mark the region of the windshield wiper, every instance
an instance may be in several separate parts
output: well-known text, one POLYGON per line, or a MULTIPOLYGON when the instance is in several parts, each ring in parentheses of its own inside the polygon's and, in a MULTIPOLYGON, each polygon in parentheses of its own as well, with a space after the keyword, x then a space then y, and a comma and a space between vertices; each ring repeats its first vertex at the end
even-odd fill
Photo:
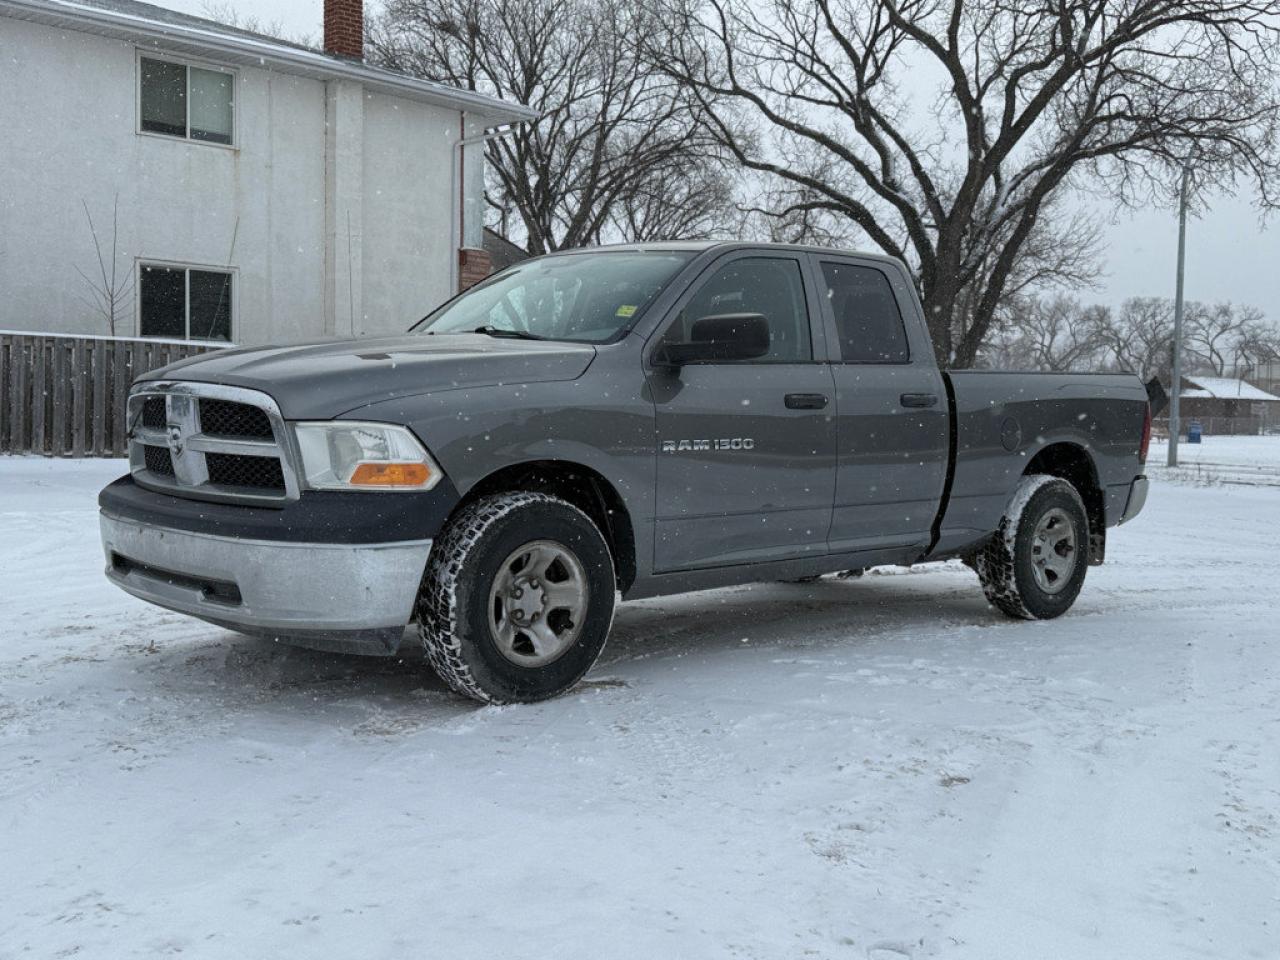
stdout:
POLYGON ((490 325, 484 325, 473 330, 474 333, 484 334, 496 338, 507 338, 538 341, 549 339, 538 335, 523 331, 501 328, 490 325))

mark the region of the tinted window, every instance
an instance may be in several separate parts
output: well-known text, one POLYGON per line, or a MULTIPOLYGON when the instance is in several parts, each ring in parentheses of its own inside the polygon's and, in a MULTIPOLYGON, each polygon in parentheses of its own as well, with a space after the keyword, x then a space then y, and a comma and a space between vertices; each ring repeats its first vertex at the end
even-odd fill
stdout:
POLYGON ((838 331, 843 361, 857 363, 905 363, 910 359, 903 320, 888 279, 879 269, 834 262, 823 262, 822 270, 838 331))
POLYGON ((804 362, 813 359, 810 330, 799 263, 795 260, 778 258, 746 258, 733 261, 717 269, 698 289, 679 314, 665 338, 671 341, 688 341, 693 322, 703 317, 726 314, 751 313, 763 315, 769 324, 771 347, 769 354, 750 362, 804 362))

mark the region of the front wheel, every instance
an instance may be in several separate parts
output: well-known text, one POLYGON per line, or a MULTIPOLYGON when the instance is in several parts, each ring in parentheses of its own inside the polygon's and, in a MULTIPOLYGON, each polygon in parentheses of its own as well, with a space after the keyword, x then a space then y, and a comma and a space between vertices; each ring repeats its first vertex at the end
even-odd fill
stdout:
POLYGON ((615 573, 609 546, 592 520, 574 505, 542 493, 518 492, 485 497, 466 507, 454 518, 433 546, 418 600, 419 628, 427 658, 441 678, 458 693, 489 703, 531 702, 555 696, 576 684, 600 655, 611 625, 615 599, 615 573))
POLYGON ((1089 526, 1085 508, 1075 487, 1063 479, 1045 475, 1024 477, 1003 517, 997 532, 977 556, 974 564, 989 602, 1010 617, 1025 619, 1052 619, 1066 612, 1074 603, 1082 587, 1088 565, 1089 526))

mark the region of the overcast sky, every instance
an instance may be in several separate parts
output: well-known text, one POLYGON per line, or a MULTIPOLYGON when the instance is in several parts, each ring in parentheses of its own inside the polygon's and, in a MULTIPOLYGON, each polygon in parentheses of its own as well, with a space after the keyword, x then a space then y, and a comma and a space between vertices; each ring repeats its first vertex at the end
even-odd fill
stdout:
MULTIPOLYGON (((1235 198, 1216 197, 1202 217, 1189 223, 1187 283, 1187 298, 1211 301, 1227 300, 1259 306, 1274 320, 1280 320, 1280 216, 1263 229, 1249 195, 1235 198)), ((1177 223, 1175 210, 1159 209, 1116 215, 1100 207, 1097 214, 1107 223, 1108 269, 1098 291, 1081 291, 1082 300, 1115 303, 1131 296, 1172 296, 1174 290, 1177 223)), ((245 16, 255 16, 266 22, 279 21, 288 35, 308 35, 320 41, 323 0, 229 0, 227 4, 245 16)), ((196 15, 206 15, 205 0, 160 0, 160 5, 196 15)))

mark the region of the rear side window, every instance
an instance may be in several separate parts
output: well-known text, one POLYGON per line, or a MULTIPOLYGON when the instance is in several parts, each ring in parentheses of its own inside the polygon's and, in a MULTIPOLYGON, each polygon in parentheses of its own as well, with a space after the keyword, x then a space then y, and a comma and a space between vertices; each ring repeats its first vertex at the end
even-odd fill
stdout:
POLYGON ((906 363, 910 359, 904 323, 889 281, 883 272, 875 268, 835 262, 822 262, 822 268, 827 296, 831 303, 839 336, 842 361, 849 363, 906 363))

